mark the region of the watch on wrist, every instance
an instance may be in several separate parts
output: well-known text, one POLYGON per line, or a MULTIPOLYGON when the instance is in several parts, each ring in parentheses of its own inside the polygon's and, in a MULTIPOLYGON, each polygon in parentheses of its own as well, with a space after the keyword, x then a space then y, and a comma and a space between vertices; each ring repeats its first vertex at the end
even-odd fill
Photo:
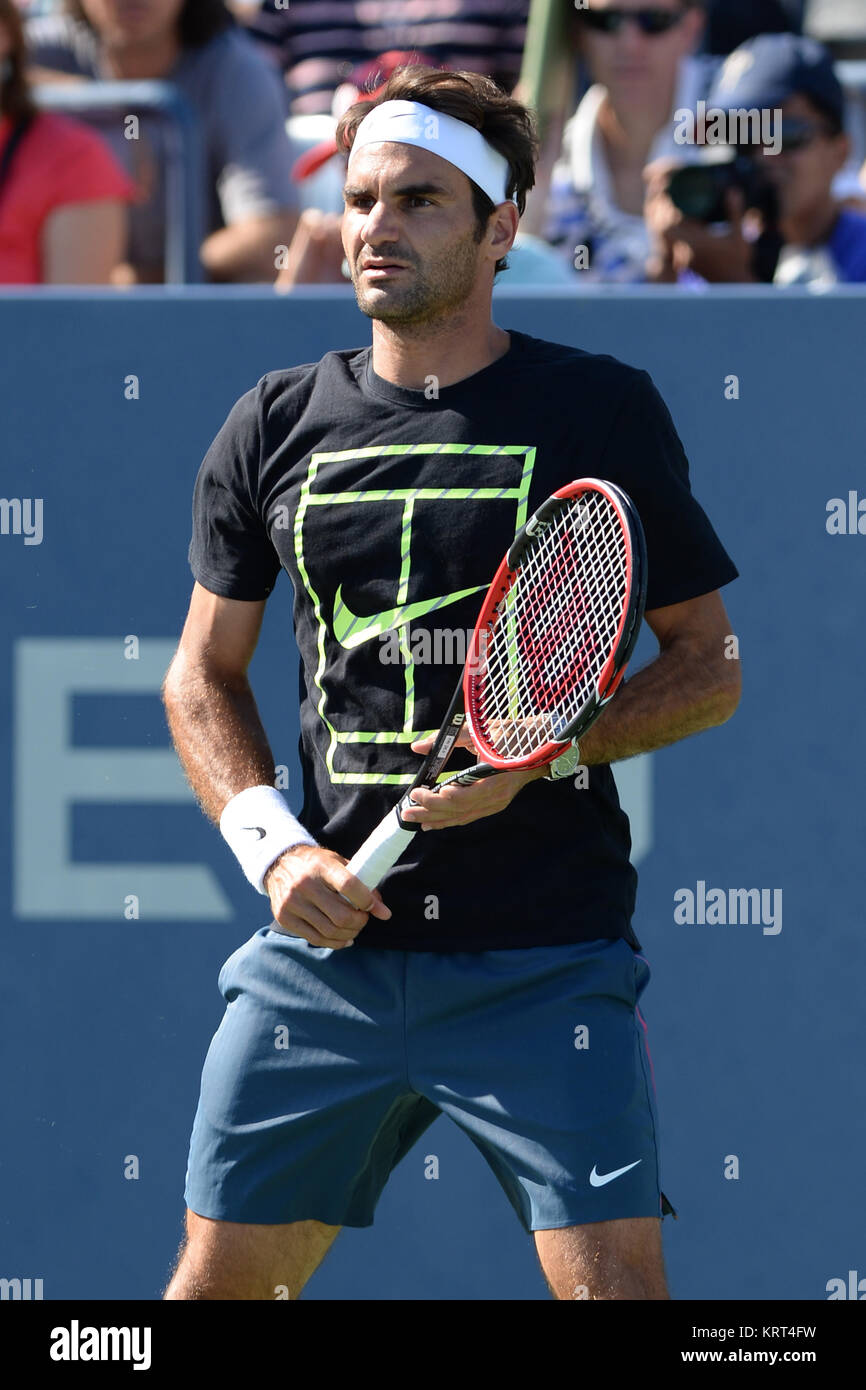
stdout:
POLYGON ((577 740, 572 740, 572 746, 550 764, 544 780, 559 780, 574 775, 580 763, 580 752, 577 740))

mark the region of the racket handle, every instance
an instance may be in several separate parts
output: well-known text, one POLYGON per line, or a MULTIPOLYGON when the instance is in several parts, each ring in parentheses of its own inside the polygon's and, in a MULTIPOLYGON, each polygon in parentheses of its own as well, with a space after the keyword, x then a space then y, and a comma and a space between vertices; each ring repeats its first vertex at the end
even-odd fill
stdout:
POLYGON ((347 864, 347 869, 370 889, 375 889, 385 875, 401 856, 418 831, 414 829, 408 829, 401 825, 397 813, 398 808, 394 807, 383 819, 347 864))
POLYGON ((439 782, 433 790, 438 792, 443 788, 450 785, 472 785, 479 781, 498 773, 499 769, 485 763, 479 763, 453 774, 439 782))

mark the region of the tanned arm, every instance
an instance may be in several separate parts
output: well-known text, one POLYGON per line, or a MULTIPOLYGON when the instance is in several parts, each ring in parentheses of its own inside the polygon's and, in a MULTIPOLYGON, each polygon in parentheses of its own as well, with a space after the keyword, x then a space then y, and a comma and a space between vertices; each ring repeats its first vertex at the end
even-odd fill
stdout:
POLYGON ((624 684, 594 727, 579 741, 582 764, 610 763, 668 745, 724 722, 734 713, 741 695, 740 661, 726 658, 726 640, 731 634, 731 625, 721 597, 717 591, 693 600, 648 612, 644 617, 659 642, 659 655, 624 684))
POLYGON ((163 682, 163 700, 175 747, 192 788, 206 815, 217 825, 224 807, 232 796, 252 785, 274 785, 275 764, 246 673, 257 643, 264 614, 265 602, 245 602, 220 598, 196 583, 179 647, 163 682))
POLYGON ((214 282, 247 282, 272 284, 276 276, 276 248, 282 245, 290 247, 298 221, 298 213, 290 208, 269 216, 252 217, 214 231, 203 242, 200 249, 201 263, 214 282))
MULTIPOLYGON (((644 618, 659 642, 658 657, 624 683, 593 727, 579 740, 581 763, 587 766, 613 762, 662 747, 726 721, 738 706, 741 684, 739 661, 726 658, 726 638, 731 635, 730 620, 717 590, 699 598, 647 612, 644 618)), ((546 775, 547 767, 530 771, 505 773, 468 787, 453 785, 436 792, 420 788, 412 794, 418 806, 402 812, 404 820, 429 830, 464 824, 503 810, 523 786, 546 775)), ((412 743, 414 751, 426 754, 433 742, 430 737, 412 743)), ((460 733, 459 745, 473 748, 467 733, 460 733)))
MULTIPOLYGON (((217 824, 227 802, 239 792, 253 786, 274 785, 275 765, 247 674, 261 628, 266 601, 250 602, 220 598, 196 583, 179 646, 163 682, 162 696, 174 745, 194 793, 208 817, 217 824)), ((341 949, 350 945, 371 914, 386 921, 391 915, 378 893, 369 890, 344 868, 346 860, 328 849, 300 845, 282 855, 269 870, 265 881, 276 925, 314 945, 341 949)))

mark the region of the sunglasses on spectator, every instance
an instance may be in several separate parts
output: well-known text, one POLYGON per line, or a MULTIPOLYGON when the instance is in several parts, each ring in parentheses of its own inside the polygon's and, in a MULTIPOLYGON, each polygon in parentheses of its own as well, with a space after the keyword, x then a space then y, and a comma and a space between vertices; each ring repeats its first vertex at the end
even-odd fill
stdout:
POLYGON ((782 151, 795 151, 808 147, 818 138, 824 136, 829 136, 831 132, 827 126, 800 119, 788 118, 783 118, 781 132, 782 139, 781 143, 782 151))
POLYGON ((648 7, 635 10, 613 8, 599 9, 581 9, 577 12, 582 22, 595 32, 614 35, 619 33, 625 23, 629 21, 637 25, 642 33, 647 36, 657 36, 668 32, 682 20, 684 14, 682 10, 671 10, 655 7, 648 7))
MULTIPOLYGON (((830 137, 834 133, 828 126, 815 123, 803 118, 783 117, 780 129, 780 152, 797 152, 808 147, 819 137, 830 137)), ((761 150, 762 145, 746 147, 753 151, 761 150)))

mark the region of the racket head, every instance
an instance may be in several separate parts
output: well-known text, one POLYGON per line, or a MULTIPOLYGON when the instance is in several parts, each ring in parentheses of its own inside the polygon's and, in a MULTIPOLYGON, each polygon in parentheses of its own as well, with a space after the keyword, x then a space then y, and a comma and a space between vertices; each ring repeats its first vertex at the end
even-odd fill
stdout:
POLYGON ((624 490, 602 479, 582 478, 565 485, 540 506, 518 534, 498 570, 479 615, 464 676, 463 691, 467 722, 480 759, 500 770, 537 767, 554 759, 595 721, 620 684, 638 636, 645 607, 647 570, 645 539, 636 509, 624 490))

